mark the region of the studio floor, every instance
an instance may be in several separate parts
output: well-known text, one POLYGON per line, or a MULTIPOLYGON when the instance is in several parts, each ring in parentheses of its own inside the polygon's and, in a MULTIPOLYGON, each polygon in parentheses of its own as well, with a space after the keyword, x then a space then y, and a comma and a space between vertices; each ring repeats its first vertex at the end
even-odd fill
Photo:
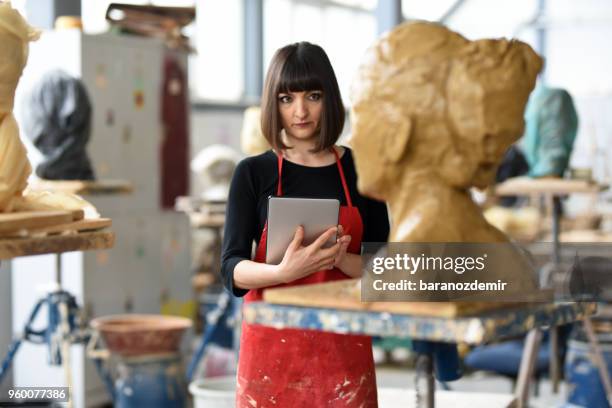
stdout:
MULTIPOLYGON (((415 388, 415 370, 408 367, 392 365, 378 365, 376 368, 378 388, 383 390, 379 396, 380 408, 410 407, 415 406, 414 395, 411 391, 415 388), (397 389, 403 389, 403 392, 396 392, 397 389), (385 391, 389 389, 395 389, 392 391, 385 391), (408 398, 408 406, 406 404, 408 398)), ((510 380, 498 376, 494 376, 484 373, 473 373, 465 376, 458 381, 448 384, 454 392, 499 394, 501 402, 504 395, 509 396, 512 392, 512 385, 510 380)), ((564 384, 561 383, 559 393, 553 395, 551 381, 544 379, 540 381, 539 395, 535 398, 532 391, 530 399, 530 408, 545 408, 560 407, 565 400, 566 395, 564 384)), ((495 408, 492 399, 486 396, 472 395, 466 397, 466 406, 473 408, 495 408)), ((444 405, 442 400, 438 405, 442 407, 451 406, 455 407, 462 406, 455 397, 453 405, 444 405)), ((437 389, 441 390, 441 386, 437 383, 437 389)))

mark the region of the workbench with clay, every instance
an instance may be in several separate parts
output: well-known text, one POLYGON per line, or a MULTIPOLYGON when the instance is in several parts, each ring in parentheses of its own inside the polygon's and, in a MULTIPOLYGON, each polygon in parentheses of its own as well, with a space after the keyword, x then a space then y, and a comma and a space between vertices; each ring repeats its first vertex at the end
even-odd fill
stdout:
MULTIPOLYGON (((243 318, 247 323, 264 325, 279 329, 296 328, 327 331, 342 334, 355 334, 375 336, 408 338, 416 340, 450 343, 460 342, 475 345, 490 343, 530 333, 521 364, 521 371, 514 398, 499 406, 526 406, 528 395, 528 386, 533 370, 533 363, 539 343, 540 329, 558 326, 584 319, 596 313, 596 303, 522 303, 510 304, 490 302, 473 303, 463 302, 383 302, 363 303, 355 296, 354 281, 350 280, 290 288, 270 289, 264 292, 264 301, 244 305, 243 318)), ((424 377, 432 379, 426 390, 417 391, 418 398, 431 400, 431 405, 422 405, 430 407, 442 402, 434 389, 430 355, 418 355, 416 359, 425 358, 429 368, 424 377)), ((477 396, 463 396, 469 401, 477 396)), ((404 406, 411 406, 409 401, 402 401, 404 406)))
POLYGON ((264 292, 264 302, 246 305, 243 311, 246 322, 279 328, 303 328, 329 331, 344 334, 362 334, 374 336, 390 336, 442 342, 461 342, 473 345, 483 344, 521 335, 534 328, 561 325, 579 320, 596 312, 595 303, 528 303, 468 302, 381 302, 363 303, 355 296, 347 297, 347 293, 352 290, 354 280, 343 281, 289 288, 269 289, 264 292))

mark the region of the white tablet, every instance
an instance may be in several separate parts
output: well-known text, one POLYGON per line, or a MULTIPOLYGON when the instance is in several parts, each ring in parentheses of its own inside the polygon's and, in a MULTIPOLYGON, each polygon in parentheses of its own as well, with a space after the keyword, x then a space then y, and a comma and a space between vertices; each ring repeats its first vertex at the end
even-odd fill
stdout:
MULTIPOLYGON (((268 202, 267 239, 266 248, 266 264, 279 264, 282 260, 285 253, 294 236, 296 230, 299 225, 304 226, 304 239, 302 245, 307 246, 328 229, 338 225, 339 210, 340 202, 336 199, 324 199, 277 197, 269 197, 268 202)), ((322 247, 331 247, 336 241, 336 235, 333 235, 322 247)))

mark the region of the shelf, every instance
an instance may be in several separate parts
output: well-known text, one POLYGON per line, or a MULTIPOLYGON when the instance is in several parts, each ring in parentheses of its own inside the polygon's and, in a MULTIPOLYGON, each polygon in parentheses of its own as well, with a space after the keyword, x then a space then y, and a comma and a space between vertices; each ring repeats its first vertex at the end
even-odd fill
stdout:
POLYGON ((575 193, 586 193, 595 194, 607 189, 608 186, 585 180, 574 180, 558 178, 545 178, 533 179, 526 177, 515 177, 507 180, 494 186, 494 194, 500 196, 517 196, 535 194, 564 195, 575 193))
POLYGON ((33 238, 20 238, 0 239, 0 259, 9 259, 22 256, 38 255, 43 254, 91 250, 109 249, 114 246, 115 238, 115 234, 110 231, 95 231, 97 232, 75 233, 67 235, 55 235, 33 238))
POLYGON ((189 213, 190 223, 193 228, 223 228, 225 221, 225 214, 213 214, 193 213, 189 213))
POLYGON ((122 194, 129 194, 133 192, 134 188, 130 182, 122 180, 101 180, 95 181, 73 180, 44 180, 40 179, 30 183, 28 187, 34 191, 51 191, 69 193, 81 195, 122 194))

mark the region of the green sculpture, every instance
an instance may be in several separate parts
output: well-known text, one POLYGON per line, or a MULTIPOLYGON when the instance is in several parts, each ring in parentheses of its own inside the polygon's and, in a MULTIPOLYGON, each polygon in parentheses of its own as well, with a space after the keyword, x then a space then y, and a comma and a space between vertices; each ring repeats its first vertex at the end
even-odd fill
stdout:
POLYGON ((540 85, 535 89, 530 97, 525 113, 526 129, 521 145, 530 168, 528 173, 532 177, 538 177, 553 176, 562 177, 568 165, 578 127, 578 119, 572 98, 566 90, 540 85))

